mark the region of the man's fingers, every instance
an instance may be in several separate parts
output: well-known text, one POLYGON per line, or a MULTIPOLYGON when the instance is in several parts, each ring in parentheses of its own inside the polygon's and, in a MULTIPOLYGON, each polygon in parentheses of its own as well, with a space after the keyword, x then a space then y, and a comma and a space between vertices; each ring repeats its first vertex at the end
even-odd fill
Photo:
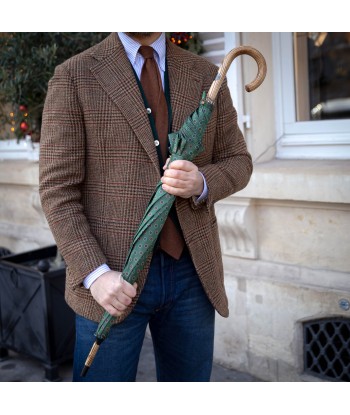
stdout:
POLYGON ((191 196, 189 192, 186 189, 173 187, 174 186, 169 186, 165 184, 162 185, 163 190, 170 194, 184 198, 188 198, 191 196))
MULTIPOLYGON (((121 316, 127 308, 132 302, 132 297, 129 297, 131 296, 125 294, 125 292, 121 292, 117 294, 117 297, 115 297, 105 304, 104 307, 112 316, 121 316)), ((130 287, 136 290, 136 287, 132 286, 130 287)))
POLYGON ((127 307, 127 305, 120 301, 118 300, 120 299, 116 299, 112 302, 112 306, 118 311, 121 312, 125 311, 125 310, 127 307))
POLYGON ((121 316, 127 307, 132 303, 132 299, 136 296, 137 282, 132 285, 123 279, 120 272, 112 271, 108 271, 94 281, 90 288, 91 293, 96 301, 107 311, 114 317, 121 316))
POLYGON ((130 305, 133 299, 124 293, 119 293, 117 297, 117 301, 123 305, 126 306, 130 305))
POLYGON ((178 170, 191 171, 198 168, 191 162, 186 160, 177 160, 173 161, 169 164, 170 159, 168 158, 164 166, 163 167, 164 171, 166 169, 173 169, 178 170))
POLYGON ((188 172, 198 168, 191 162, 186 160, 176 160, 172 162, 171 163, 168 167, 171 169, 187 171, 188 172))
POLYGON ((114 317, 118 317, 122 315, 123 313, 123 311, 121 311, 115 308, 113 305, 109 304, 108 305, 104 307, 107 312, 114 317))
POLYGON ((184 180, 168 177, 164 178, 161 179, 162 183, 168 186, 178 188, 183 188, 187 185, 186 184, 184 180))
POLYGON ((131 298, 131 299, 135 297, 137 292, 136 290, 137 284, 136 286, 132 285, 126 281, 124 280, 123 279, 122 291, 125 295, 131 298))
POLYGON ((168 177, 177 179, 185 181, 189 179, 190 177, 189 173, 187 171, 174 169, 170 168, 172 169, 169 169, 165 170, 164 175, 161 177, 164 178, 168 178, 168 177))

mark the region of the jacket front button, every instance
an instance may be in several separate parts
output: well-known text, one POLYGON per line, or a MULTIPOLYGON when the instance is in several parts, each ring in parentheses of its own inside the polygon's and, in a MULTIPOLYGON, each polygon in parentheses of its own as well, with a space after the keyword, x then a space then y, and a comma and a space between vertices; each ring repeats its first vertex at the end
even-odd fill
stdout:
POLYGON ((159 140, 154 140, 155 146, 159 146, 160 143, 159 140))

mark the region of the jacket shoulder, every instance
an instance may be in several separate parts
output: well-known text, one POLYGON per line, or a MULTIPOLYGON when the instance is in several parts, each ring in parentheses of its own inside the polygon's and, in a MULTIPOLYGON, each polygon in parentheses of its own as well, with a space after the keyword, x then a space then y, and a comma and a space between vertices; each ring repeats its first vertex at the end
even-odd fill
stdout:
POLYGON ((67 59, 56 67, 56 71, 67 71, 73 75, 79 72, 84 71, 84 69, 88 69, 96 62, 96 58, 101 54, 101 51, 107 51, 111 43, 111 34, 104 39, 100 42, 81 52, 67 59))
POLYGON ((168 52, 168 56, 170 56, 178 62, 182 67, 182 68, 191 72, 195 72, 204 77, 208 77, 211 79, 216 76, 218 70, 218 66, 217 66, 204 57, 191 52, 181 48, 168 40, 167 43, 168 52))

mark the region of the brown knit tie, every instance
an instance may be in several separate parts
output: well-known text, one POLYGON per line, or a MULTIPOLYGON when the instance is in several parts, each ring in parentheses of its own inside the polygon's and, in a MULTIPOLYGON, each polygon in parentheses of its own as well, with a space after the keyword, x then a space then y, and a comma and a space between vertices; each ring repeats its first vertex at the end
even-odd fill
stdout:
MULTIPOLYGON (((141 74, 141 84, 144 92, 154 120, 160 145, 163 161, 166 161, 168 154, 167 144, 168 138, 168 111, 167 104, 163 90, 161 78, 157 64, 154 58, 154 51, 152 47, 148 46, 141 46, 138 51, 145 59, 141 74)), ((182 236, 177 229, 172 219, 168 216, 160 235, 160 248, 174 258, 179 260, 184 247, 184 241, 182 236)))

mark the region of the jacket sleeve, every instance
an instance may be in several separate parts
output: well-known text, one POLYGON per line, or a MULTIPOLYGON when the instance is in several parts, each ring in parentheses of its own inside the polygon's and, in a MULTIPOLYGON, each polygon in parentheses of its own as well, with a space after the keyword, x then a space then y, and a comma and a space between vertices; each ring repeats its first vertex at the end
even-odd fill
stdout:
MULTIPOLYGON (((216 131, 212 157, 212 163, 200 167, 200 170, 203 174, 206 180, 208 189, 208 197, 205 202, 199 205, 204 205, 211 206, 218 201, 231 195, 243 189, 248 183, 253 169, 251 156, 248 151, 244 138, 237 123, 237 113, 233 106, 226 79, 216 100, 217 110, 216 131)), ((195 207, 193 203, 194 209, 200 206, 195 207)))
POLYGON ((42 127, 40 143, 39 178, 39 189, 42 207, 58 247, 66 263, 68 271, 67 276, 73 280, 67 282, 72 286, 80 285, 85 277, 107 260, 91 231, 83 209, 81 189, 83 185, 85 172, 85 135, 83 117, 75 86, 68 70, 63 64, 56 68, 55 73, 49 84, 43 112, 42 127))

